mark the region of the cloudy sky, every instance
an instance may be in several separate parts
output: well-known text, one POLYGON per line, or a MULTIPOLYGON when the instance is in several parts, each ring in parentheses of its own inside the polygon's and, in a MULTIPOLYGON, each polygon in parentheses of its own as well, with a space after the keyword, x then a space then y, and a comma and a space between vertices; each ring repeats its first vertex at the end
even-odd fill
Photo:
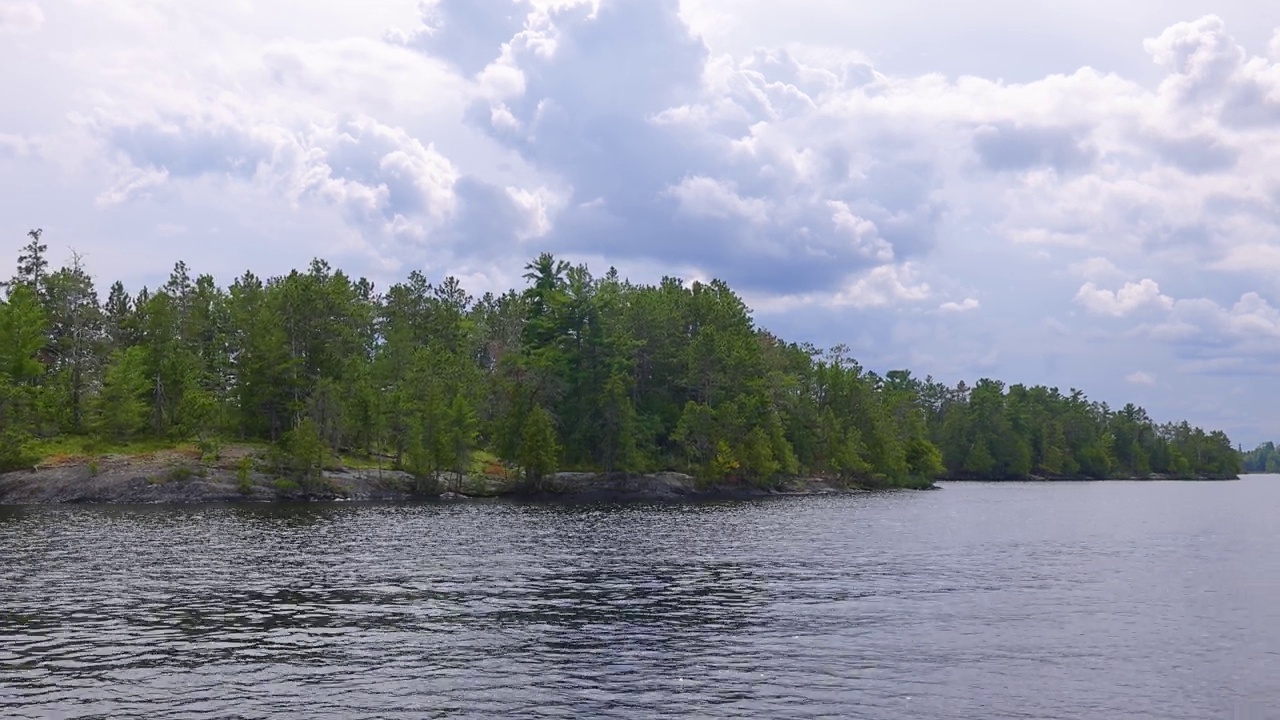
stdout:
POLYGON ((1280 2, 1180 0, 1017 0, 861 2, 838 0, 380 0, 357 4, 323 0, 0 0, 0 255, 14 258, 28 228, 43 227, 55 261, 82 251, 100 283, 157 284, 178 258, 226 283, 244 270, 277 274, 321 256, 384 287, 415 269, 458 276, 476 293, 516 286, 523 263, 544 249, 640 280, 724 278, 748 299, 760 323, 788 339, 846 345, 873 370, 903 367, 950 382, 984 377, 1079 388, 1114 405, 1137 401, 1159 419, 1183 418, 1225 430, 1248 447, 1280 431, 1280 2))

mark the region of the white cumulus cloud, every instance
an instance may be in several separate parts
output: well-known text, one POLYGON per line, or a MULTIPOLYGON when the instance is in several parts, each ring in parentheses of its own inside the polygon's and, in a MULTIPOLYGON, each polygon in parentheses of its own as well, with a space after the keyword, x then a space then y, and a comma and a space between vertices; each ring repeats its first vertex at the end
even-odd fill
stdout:
POLYGON ((1117 290, 1113 291, 1099 288, 1092 282, 1085 283, 1076 295, 1076 301, 1093 314, 1121 317, 1143 310, 1151 309, 1168 310, 1175 304, 1173 299, 1161 293, 1158 283, 1150 279, 1144 279, 1136 283, 1127 283, 1117 290))
POLYGON ((939 310, 944 313, 949 313, 953 314, 969 312, 980 308, 980 302, 973 298, 967 298, 961 302, 947 302, 940 305, 939 310))

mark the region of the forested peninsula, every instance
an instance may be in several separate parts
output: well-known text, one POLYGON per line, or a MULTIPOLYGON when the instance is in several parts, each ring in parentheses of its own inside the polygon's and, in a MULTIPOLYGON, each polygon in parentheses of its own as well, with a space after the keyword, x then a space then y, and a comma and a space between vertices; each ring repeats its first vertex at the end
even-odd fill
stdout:
POLYGON ((655 484, 684 493, 739 490, 928 487, 937 479, 1231 478, 1240 471, 1240 457, 1225 434, 1180 423, 1157 424, 1133 404, 1115 410, 1075 390, 1011 385, 989 379, 949 386, 898 369, 881 375, 863 368, 843 346, 827 350, 784 341, 756 325, 744 301, 721 281, 686 283, 671 276, 654 285, 632 283, 611 269, 601 277, 544 253, 526 266, 526 288, 472 298, 454 277, 433 283, 418 271, 383 292, 317 259, 305 270, 265 280, 248 271, 225 288, 179 261, 164 285, 132 294, 118 281, 101 297, 79 255, 52 271, 39 230, 32 232, 0 301, 0 486, 0 502, 194 498, 172 488, 198 483, 250 497, 329 497, 353 494, 352 486, 412 495, 589 492, 592 487, 626 487, 642 495, 655 484), (121 491, 73 492, 111 473, 121 491), (41 478, 64 485, 58 493, 40 492, 41 478))

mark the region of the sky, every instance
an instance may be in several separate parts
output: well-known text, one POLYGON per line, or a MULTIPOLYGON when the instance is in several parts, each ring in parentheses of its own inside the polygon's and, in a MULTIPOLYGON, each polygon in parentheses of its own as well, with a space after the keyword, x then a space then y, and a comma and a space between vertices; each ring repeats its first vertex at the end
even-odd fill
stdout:
POLYGON ((40 227, 56 264, 79 252, 101 286, 120 279, 132 290, 161 283, 178 259, 226 284, 244 271, 277 275, 321 257, 384 288, 419 269, 433 279, 455 274, 473 294, 521 286, 522 265, 543 250, 639 281, 724 279, 748 301, 759 324, 788 340, 848 348, 867 368, 904 369, 950 383, 983 377, 1081 390, 1116 407, 1132 400, 1160 420, 1181 420, 1224 430, 1247 448, 1280 434, 1280 2, 1176 0, 1013 0, 860 2, 838 0, 370 0, 362 4, 325 0, 0 0, 0 255, 15 259, 29 229, 40 227))

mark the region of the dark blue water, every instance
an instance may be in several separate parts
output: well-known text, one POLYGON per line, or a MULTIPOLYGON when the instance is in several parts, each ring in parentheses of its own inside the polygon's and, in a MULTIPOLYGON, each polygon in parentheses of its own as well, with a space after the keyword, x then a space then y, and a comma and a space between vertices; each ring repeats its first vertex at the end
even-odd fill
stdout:
POLYGON ((1232 483, 950 485, 940 492, 775 500, 746 504, 551 508, 509 505, 138 508, 0 508, 0 718, 425 718, 442 717, 1042 718, 1280 718, 1280 477, 1258 477, 1232 483))

